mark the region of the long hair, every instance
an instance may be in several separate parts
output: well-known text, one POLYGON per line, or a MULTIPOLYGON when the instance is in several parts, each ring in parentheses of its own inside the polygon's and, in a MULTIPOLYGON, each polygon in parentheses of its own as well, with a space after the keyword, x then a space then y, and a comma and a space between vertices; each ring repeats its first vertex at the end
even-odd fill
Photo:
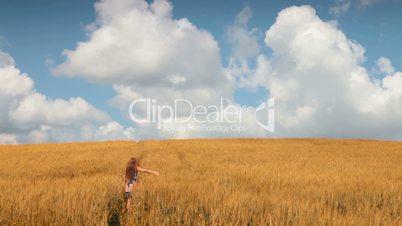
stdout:
POLYGON ((132 180, 136 175, 137 175, 138 171, 137 167, 139 166, 139 160, 135 158, 131 158, 128 162, 126 168, 126 181, 132 180))

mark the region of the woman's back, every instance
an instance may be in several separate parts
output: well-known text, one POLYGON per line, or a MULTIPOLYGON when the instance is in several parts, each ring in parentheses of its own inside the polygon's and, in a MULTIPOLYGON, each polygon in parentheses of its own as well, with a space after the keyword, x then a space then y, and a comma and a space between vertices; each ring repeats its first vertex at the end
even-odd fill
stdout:
POLYGON ((138 160, 135 158, 131 158, 128 162, 126 168, 125 176, 126 175, 125 179, 126 181, 130 181, 137 177, 138 171, 138 165, 139 167, 138 160))

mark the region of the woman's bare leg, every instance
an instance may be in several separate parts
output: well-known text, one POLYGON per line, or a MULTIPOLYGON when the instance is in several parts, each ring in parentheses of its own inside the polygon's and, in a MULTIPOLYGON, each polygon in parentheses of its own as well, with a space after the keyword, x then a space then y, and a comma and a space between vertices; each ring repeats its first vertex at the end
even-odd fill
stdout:
POLYGON ((128 211, 130 206, 131 200, 131 183, 130 185, 126 184, 125 185, 125 207, 126 211, 128 211), (127 198, 126 195, 129 191, 130 194, 127 198))
POLYGON ((126 210, 128 211, 130 209, 131 203, 131 197, 127 199, 126 204, 126 210))
POLYGON ((130 186, 126 185, 126 192, 130 192, 130 196, 128 198, 126 202, 126 210, 130 210, 131 205, 132 193, 133 188, 136 184, 137 183, 134 183, 130 184, 130 186))

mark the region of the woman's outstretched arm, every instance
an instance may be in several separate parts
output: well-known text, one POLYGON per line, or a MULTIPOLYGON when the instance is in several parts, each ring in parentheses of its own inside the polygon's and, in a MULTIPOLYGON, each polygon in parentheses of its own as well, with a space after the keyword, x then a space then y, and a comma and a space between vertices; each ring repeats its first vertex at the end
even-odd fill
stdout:
POLYGON ((153 174, 159 176, 160 175, 159 172, 146 169, 139 167, 137 167, 137 170, 140 172, 148 173, 153 174))

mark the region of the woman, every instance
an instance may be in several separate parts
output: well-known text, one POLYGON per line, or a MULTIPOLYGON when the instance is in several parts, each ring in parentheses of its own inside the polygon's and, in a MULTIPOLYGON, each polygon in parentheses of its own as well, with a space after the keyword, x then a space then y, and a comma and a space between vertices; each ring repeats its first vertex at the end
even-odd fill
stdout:
POLYGON ((141 172, 153 174, 159 176, 159 173, 155 171, 145 169, 140 167, 139 165, 139 161, 135 158, 131 158, 128 162, 126 168, 124 176, 125 186, 125 195, 124 195, 126 202, 126 209, 129 210, 132 196, 131 193, 133 187, 137 184, 138 180, 138 172, 141 172))

